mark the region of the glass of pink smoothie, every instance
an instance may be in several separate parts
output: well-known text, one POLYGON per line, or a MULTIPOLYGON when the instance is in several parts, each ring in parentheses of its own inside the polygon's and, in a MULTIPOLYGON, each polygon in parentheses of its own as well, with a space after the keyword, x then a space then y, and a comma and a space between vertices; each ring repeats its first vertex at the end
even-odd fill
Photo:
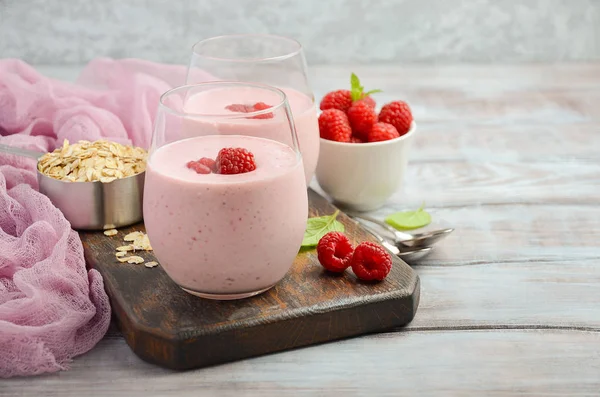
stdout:
POLYGON ((306 180, 308 185, 315 171, 319 153, 319 136, 317 112, 313 93, 308 80, 306 62, 301 44, 293 39, 279 36, 263 34, 241 34, 215 37, 200 41, 194 45, 186 82, 188 84, 206 81, 239 81, 256 82, 274 86, 285 92, 292 110, 301 152, 303 157, 306 180))
POLYGON ((292 116, 285 93, 276 88, 256 83, 230 82, 211 82, 178 87, 165 93, 160 100, 146 171, 143 210, 146 229, 156 256, 171 279, 187 292, 205 298, 221 300, 240 299, 264 292, 281 280, 291 267, 301 245, 308 215, 308 203, 304 169, 292 116), (222 149, 244 149, 252 154, 254 170, 241 161, 238 166, 226 168, 226 162, 222 149), (218 160, 215 165, 204 159, 218 160), (252 104, 242 107, 237 105, 247 102, 252 104))

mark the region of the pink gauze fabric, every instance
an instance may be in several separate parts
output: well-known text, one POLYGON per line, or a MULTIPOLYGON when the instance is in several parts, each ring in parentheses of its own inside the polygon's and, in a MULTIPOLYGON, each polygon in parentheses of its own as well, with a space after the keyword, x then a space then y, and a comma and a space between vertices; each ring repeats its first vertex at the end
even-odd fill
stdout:
MULTIPOLYGON (((110 307, 100 274, 94 270, 86 271, 81 240, 59 210, 44 196, 37 191, 36 161, 0 153, 0 377, 23 376, 66 369, 70 359, 89 350, 105 335, 110 321, 110 307)), ((116 60, 102 58, 94 60, 87 65, 75 84, 68 83, 46 78, 24 62, 12 59, 0 60, 0 143, 40 151, 51 151, 65 139, 75 142, 81 139, 94 140, 101 138, 147 148, 150 144, 152 124, 160 95, 173 86, 182 84, 185 78, 185 68, 181 66, 162 65, 134 59, 116 60)))

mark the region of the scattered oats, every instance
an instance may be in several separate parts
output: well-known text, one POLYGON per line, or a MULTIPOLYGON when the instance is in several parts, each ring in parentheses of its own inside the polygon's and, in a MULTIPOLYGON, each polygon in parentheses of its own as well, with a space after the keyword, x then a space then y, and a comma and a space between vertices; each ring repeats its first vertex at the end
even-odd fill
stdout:
POLYGON ((144 262, 144 260, 142 257, 138 256, 129 256, 127 262, 131 264, 140 264, 144 262))
POLYGON ((135 248, 131 245, 124 245, 126 246, 121 246, 116 248, 117 251, 127 252, 128 251, 133 251, 134 249, 135 248))
POLYGON ((113 224, 105 224, 103 227, 104 230, 110 229, 114 229, 117 227, 113 224))
POLYGON ((136 231, 128 234, 124 237, 124 241, 128 242, 132 242, 136 240, 137 237, 143 235, 143 233, 138 231, 136 231))
POLYGON ((119 232, 115 229, 104 230, 104 235, 109 236, 113 236, 117 234, 119 232))
POLYGON ((51 152, 45 154, 38 160, 38 170, 42 173, 56 179, 72 182, 99 181, 103 183, 108 183, 121 178, 129 177, 144 171, 146 167, 147 152, 143 148, 122 145, 118 143, 104 140, 99 140, 92 142, 82 140, 73 144, 69 144, 68 140, 64 140, 63 145, 51 152))
MULTIPOLYGON (((123 238, 125 242, 129 242, 131 244, 122 246, 116 248, 117 252, 115 254, 118 261, 122 263, 127 262, 127 263, 138 264, 144 263, 144 259, 142 257, 134 255, 128 257, 130 251, 153 251, 147 234, 139 231, 135 231, 127 234, 123 238)), ((145 263, 146 267, 154 267, 158 265, 157 261, 145 263)))

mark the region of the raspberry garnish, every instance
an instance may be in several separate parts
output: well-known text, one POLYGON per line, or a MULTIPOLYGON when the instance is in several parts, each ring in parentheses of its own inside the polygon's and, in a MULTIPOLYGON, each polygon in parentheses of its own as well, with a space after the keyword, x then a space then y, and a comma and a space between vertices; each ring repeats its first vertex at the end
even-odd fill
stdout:
POLYGON ((360 138, 356 136, 352 136, 350 142, 353 143, 365 143, 365 141, 364 141, 360 138))
POLYGON ((360 138, 366 140, 367 136, 373 125, 377 120, 377 115, 371 105, 363 100, 360 100, 353 103, 353 104, 348 110, 347 115, 354 134, 360 138))
POLYGON ((384 122, 393 125, 401 136, 407 133, 410 129, 413 118, 409 105, 405 102, 401 101, 394 101, 383 106, 379 114, 378 119, 380 122, 384 122))
MULTIPOLYGON (((226 106, 225 109, 229 110, 233 112, 244 113, 248 113, 257 111, 264 110, 271 108, 272 106, 267 104, 263 102, 258 102, 252 105, 240 104, 231 104, 226 106)), ((274 117, 273 113, 271 112, 251 117, 249 118, 256 119, 269 119, 274 117)))
POLYGON ((349 142, 351 138, 352 132, 347 116, 343 111, 335 109, 327 109, 322 112, 318 120, 320 134, 321 138, 341 142, 349 142))
POLYGON ((252 107, 247 105, 241 104, 232 104, 227 106, 224 108, 233 112, 247 113, 252 111, 252 107))
POLYGON ((238 174, 250 172, 256 169, 256 165, 254 155, 244 148, 224 148, 219 151, 216 161, 216 172, 222 174, 238 174))
POLYGON ((317 246, 318 259, 322 266, 329 271, 341 273, 350 266, 353 249, 352 245, 348 239, 343 233, 337 232, 329 232, 320 239, 317 246))
POLYGON ((320 110, 335 109, 345 112, 349 109, 352 104, 352 98, 350 90, 338 90, 327 93, 323 98, 320 103, 320 110))
POLYGON ((209 174, 211 173, 211 169, 207 166, 203 164, 199 161, 189 161, 186 165, 188 168, 194 171, 199 174, 209 174))
POLYGON ((390 124, 382 122, 376 122, 368 134, 368 142, 375 142, 388 140, 396 138, 400 136, 398 132, 394 126, 390 124))
MULTIPOLYGON (((253 110, 251 111, 256 111, 265 110, 270 108, 273 107, 263 102, 258 102, 253 105, 253 110)), ((254 116, 251 118, 258 119, 269 119, 274 117, 273 113, 272 112, 259 115, 254 116)))
POLYGON ((372 242, 363 242, 357 246, 352 257, 351 262, 352 270, 359 279, 367 281, 374 280, 383 280, 389 273, 392 267, 392 259, 390 254, 381 246, 372 242))
POLYGON ((199 163, 204 165, 209 168, 212 172, 216 172, 216 161, 210 158, 204 157, 199 160, 199 163))

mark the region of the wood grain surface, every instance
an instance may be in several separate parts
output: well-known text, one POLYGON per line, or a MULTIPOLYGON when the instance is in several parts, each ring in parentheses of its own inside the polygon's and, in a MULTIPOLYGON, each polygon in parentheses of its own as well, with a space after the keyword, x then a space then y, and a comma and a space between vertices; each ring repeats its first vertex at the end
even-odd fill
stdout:
MULTIPOLYGON (((378 103, 404 98, 411 103, 419 128, 404 187, 390 201, 388 206, 372 214, 380 218, 392 211, 418 207, 424 199, 437 224, 450 224, 457 230, 415 268, 421 279, 421 299, 418 313, 410 325, 395 332, 366 336, 179 374, 144 363, 132 353, 120 335, 113 330, 94 350, 74 360, 71 371, 29 379, 13 379, 0 383, 0 392, 7 396, 37 395, 176 396, 207 395, 230 396, 330 395, 361 396, 439 395, 474 396, 599 396, 600 392, 600 139, 600 63, 583 64, 503 66, 499 65, 311 67, 313 85, 318 99, 327 91, 346 87, 350 70, 358 74, 367 89, 382 88, 378 103)), ((52 69, 66 77, 65 69, 52 69)))

